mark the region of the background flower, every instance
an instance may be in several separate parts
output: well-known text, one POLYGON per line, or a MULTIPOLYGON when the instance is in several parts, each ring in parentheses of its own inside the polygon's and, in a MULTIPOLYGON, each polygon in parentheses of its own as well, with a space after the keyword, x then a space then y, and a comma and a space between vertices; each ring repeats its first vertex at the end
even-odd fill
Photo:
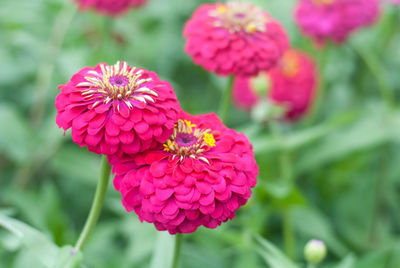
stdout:
POLYGON ((278 65, 266 73, 262 73, 257 77, 237 77, 234 82, 233 96, 234 102, 238 108, 250 109, 255 106, 260 98, 260 94, 256 93, 261 91, 263 95, 268 96, 268 100, 273 104, 283 106, 285 109, 284 117, 289 120, 294 120, 298 119, 306 114, 312 103, 315 93, 317 85, 317 75, 315 66, 313 60, 304 53, 297 50, 292 49, 287 51, 278 65))
POLYGON ((143 69, 131 68, 126 62, 118 63, 112 67, 100 62, 95 68, 86 67, 75 74, 67 84, 59 86, 60 92, 56 99, 57 116, 56 121, 59 127, 65 130, 72 129, 72 140, 80 146, 86 146, 90 151, 100 154, 105 154, 136 153, 154 146, 158 143, 162 143, 171 135, 180 107, 173 90, 168 82, 160 80, 156 74, 143 69))
POLYGON ((100 13, 106 15, 113 16, 117 16, 122 14, 128 11, 132 7, 138 7, 146 3, 149 0, 74 0, 78 3, 81 10, 85 10, 93 8, 100 13))
POLYGON ((237 2, 229 2, 226 4, 222 3, 210 4, 203 4, 195 11, 190 20, 186 23, 183 34, 186 39, 185 52, 192 56, 194 62, 208 71, 217 73, 219 75, 255 75, 260 71, 269 69, 274 66, 288 46, 288 39, 284 30, 280 24, 271 18, 268 14, 257 7, 247 3, 237 2))
POLYGON ((132 158, 122 158, 114 165, 114 170, 117 174, 114 181, 115 188, 122 193, 122 202, 128 212, 135 211, 141 221, 146 221, 154 224, 158 230, 167 230, 172 234, 193 232, 202 225, 208 228, 215 228, 223 222, 235 218, 235 212, 240 206, 244 205, 251 194, 251 190, 255 185, 258 171, 251 145, 246 136, 224 126, 215 114, 193 116, 183 113, 175 127, 174 134, 164 143, 164 147, 147 151, 132 158))
POLYGON ((374 22, 378 15, 379 9, 379 0, 299 0, 296 8, 295 19, 301 29, 306 35, 310 36, 319 43, 322 43, 329 40, 339 43, 347 39, 350 34, 359 28, 367 26, 374 22))

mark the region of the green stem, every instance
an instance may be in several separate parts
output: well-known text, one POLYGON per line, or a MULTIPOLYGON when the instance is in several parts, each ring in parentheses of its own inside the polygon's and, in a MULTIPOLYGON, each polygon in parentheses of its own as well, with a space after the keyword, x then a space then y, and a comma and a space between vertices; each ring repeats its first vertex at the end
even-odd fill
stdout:
POLYGON ((384 145, 381 158, 378 163, 378 172, 375 184, 375 196, 373 212, 372 217, 371 224, 369 232, 369 243, 372 247, 380 244, 379 236, 377 236, 378 232, 379 222, 382 217, 381 212, 385 210, 384 204, 385 191, 384 191, 387 178, 388 174, 388 169, 389 165, 388 165, 390 158, 390 149, 389 145, 384 145))
POLYGON ((377 40, 378 42, 378 51, 385 51, 385 49, 387 49, 394 37, 398 28, 398 21, 399 17, 398 14, 398 10, 395 9, 397 8, 388 8, 387 12, 383 18, 383 22, 381 24, 382 28, 381 26, 382 31, 379 36, 380 36, 379 40, 377 40))
POLYGON ((170 268, 177 268, 179 263, 181 247, 182 243, 182 238, 183 240, 182 234, 179 233, 175 235, 175 242, 174 253, 172 267, 170 268))
POLYGON ((100 177, 97 186, 95 195, 90 212, 84 227, 75 246, 75 251, 81 251, 89 236, 96 224, 100 215, 108 185, 109 179, 110 177, 111 167, 107 160, 107 156, 103 156, 101 164, 100 177))
POLYGON ((289 258, 294 259, 295 257, 295 238, 293 226, 293 222, 290 208, 286 208, 283 212, 283 233, 285 252, 286 254, 289 258))
POLYGON ((306 124, 310 124, 314 121, 317 116, 323 101, 325 88, 326 86, 326 82, 324 78, 324 74, 329 54, 330 45, 327 43, 323 50, 319 53, 317 60, 319 76, 318 87, 315 93, 314 101, 313 101, 308 118, 305 121, 306 124))
MULTIPOLYGON (((291 152, 284 147, 284 138, 280 129, 280 126, 274 122, 271 122, 271 130, 273 135, 281 145, 280 146, 281 149, 279 159, 280 171, 281 177, 286 183, 288 187, 288 194, 292 191, 294 180, 293 170, 291 158, 291 152)), ((290 207, 286 207, 282 213, 283 227, 283 238, 285 251, 286 255, 292 259, 296 258, 295 257, 295 246, 296 244, 294 231, 293 226, 293 221, 290 207)))
POLYGON ((219 116, 223 123, 224 122, 225 124, 230 107, 232 95, 233 85, 234 76, 229 76, 231 77, 228 77, 227 87, 223 93, 220 106, 219 112, 219 116))
POLYGON ((395 108, 395 98, 393 92, 394 92, 387 80, 384 69, 380 61, 375 54, 370 51, 365 47, 354 44, 353 43, 353 47, 355 51, 363 61, 368 68, 371 73, 374 77, 377 83, 382 98, 387 104, 389 108, 395 108))
POLYGON ((50 87, 55 65, 55 58, 56 60, 64 42, 65 36, 74 16, 76 9, 73 5, 68 5, 61 10, 53 25, 51 36, 43 57, 43 61, 39 64, 35 91, 34 102, 30 111, 30 118, 31 122, 34 127, 39 127, 40 124, 45 113, 45 103, 50 87))

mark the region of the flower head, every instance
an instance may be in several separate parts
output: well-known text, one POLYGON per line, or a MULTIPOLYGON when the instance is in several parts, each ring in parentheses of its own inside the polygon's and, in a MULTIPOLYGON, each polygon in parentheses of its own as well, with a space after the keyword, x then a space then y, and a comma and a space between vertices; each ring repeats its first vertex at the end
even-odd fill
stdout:
POLYGON ((244 205, 251 194, 251 190, 255 185, 258 171, 251 145, 246 137, 224 126, 215 114, 193 116, 183 113, 175 126, 173 134, 160 148, 149 150, 133 157, 123 157, 114 162, 113 170, 117 174, 114 181, 115 188, 122 193, 122 202, 128 212, 135 211, 140 220, 154 223, 157 230, 167 230, 172 234, 193 232, 202 225, 208 228, 215 228, 223 222, 234 218, 235 212, 240 206, 244 205))
POLYGON ((261 73, 256 77, 237 77, 234 82, 233 95, 235 105, 241 108, 250 109, 255 106, 260 98, 258 92, 263 91, 263 94, 268 94, 269 101, 276 105, 283 105, 286 109, 285 118, 289 120, 294 120, 299 118, 307 112, 312 102, 317 84, 317 76, 315 67, 313 61, 303 53, 299 51, 291 49, 286 52, 277 66, 266 73, 261 73))
POLYGON ((299 0, 296 11, 296 21, 305 34, 309 35, 319 43, 323 43, 328 40, 331 40, 338 43, 343 42, 351 33, 357 29, 368 25, 374 22, 377 17, 379 10, 379 0, 299 0))
POLYGON ((81 146, 86 146, 90 151, 101 154, 136 153, 154 146, 158 143, 163 143, 172 133, 180 108, 172 87, 165 81, 161 81, 155 73, 146 70, 128 66, 126 62, 118 63, 112 66, 101 63, 94 68, 88 67, 84 68, 74 75, 67 84, 58 86, 61 91, 56 100, 56 108, 58 113, 56 119, 58 126, 66 131, 71 127, 73 141, 81 146))
POLYGON ((184 30, 184 36, 186 39, 185 51, 191 56, 196 64, 200 65, 208 71, 215 72, 220 75, 256 75, 258 72, 267 70, 274 66, 288 46, 288 38, 282 26, 259 8, 250 4, 239 2, 230 2, 226 3, 204 4, 199 7, 187 23, 184 30))
POLYGON ((93 8, 100 13, 109 16, 117 16, 127 12, 130 7, 138 7, 146 3, 149 0, 74 0, 78 3, 81 10, 85 10, 93 8))

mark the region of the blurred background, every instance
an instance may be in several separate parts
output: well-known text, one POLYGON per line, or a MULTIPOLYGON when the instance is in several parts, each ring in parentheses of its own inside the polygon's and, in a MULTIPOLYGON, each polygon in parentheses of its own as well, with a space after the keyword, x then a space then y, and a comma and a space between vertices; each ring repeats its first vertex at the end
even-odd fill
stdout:
MULTIPOLYGON (((321 87, 320 104, 312 115, 296 123, 281 125, 282 135, 276 138, 267 126, 253 123, 248 113, 231 108, 227 125, 247 134, 253 144, 260 170, 259 181, 248 204, 239 210, 235 219, 214 230, 201 228, 195 233, 186 235, 182 251, 181 267, 249 268, 270 267, 264 259, 279 258, 253 241, 252 234, 259 234, 300 264, 304 264, 303 249, 308 240, 315 238, 323 240, 328 247, 328 257, 320 267, 359 268, 400 267, 400 98, 400 9, 395 5, 383 4, 380 18, 375 25, 357 32, 342 46, 329 45, 320 50, 299 31, 293 20, 294 0, 252 0, 284 25, 294 46, 311 54, 319 65, 321 87)), ((56 127, 54 102, 58 85, 66 83, 74 73, 85 66, 94 66, 101 61, 112 65, 119 60, 154 71, 172 84, 183 108, 192 114, 217 111, 222 91, 227 81, 196 66, 184 52, 183 25, 203 0, 150 0, 148 5, 115 19, 100 16, 91 11, 80 13, 72 0, 3 0, 0 9, 0 216, 0 241, 0 267, 43 267, 43 261, 51 263, 47 256, 62 256, 61 246, 75 243, 90 208, 99 172, 100 157, 72 143, 69 131, 65 134, 56 127)), ((140 223, 136 215, 126 213, 120 202, 120 195, 110 184, 101 218, 84 251, 83 267, 156 267, 161 254, 169 255, 168 234, 159 235, 152 224, 140 223)))

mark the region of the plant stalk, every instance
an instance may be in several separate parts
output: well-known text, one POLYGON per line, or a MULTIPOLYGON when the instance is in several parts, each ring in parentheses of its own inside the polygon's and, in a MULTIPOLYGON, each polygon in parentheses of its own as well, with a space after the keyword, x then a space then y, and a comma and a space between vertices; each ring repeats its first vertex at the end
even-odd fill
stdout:
POLYGON ((389 83, 386 76, 384 68, 379 60, 374 53, 367 49, 362 46, 356 45, 358 44, 353 44, 353 48, 358 55, 365 64, 375 79, 382 98, 386 103, 389 108, 395 108, 395 99, 394 92, 389 83))
POLYGON ((316 92, 314 94, 314 100, 312 104, 308 118, 305 121, 306 124, 310 124, 313 123, 316 118, 321 107, 324 96, 326 86, 326 82, 324 78, 324 74, 329 55, 330 46, 328 42, 323 50, 319 53, 317 60, 318 67, 319 79, 316 92))
MULTIPOLYGON (((281 177, 286 183, 288 187, 288 195, 292 191, 294 182, 293 170, 290 151, 284 147, 284 138, 281 131, 280 126, 274 122, 271 122, 271 131, 273 135, 281 144, 280 148, 281 148, 279 159, 280 171, 281 177)), ((296 240, 294 231, 293 226, 293 221, 290 207, 286 207, 282 213, 283 229, 283 237, 285 252, 289 258, 294 259, 295 257, 295 252, 296 240)))
POLYGON ((74 248, 77 251, 81 251, 84 245, 87 241, 91 232, 92 232, 97 222, 101 212, 103 205, 107 189, 111 171, 111 167, 107 160, 107 156, 103 156, 101 164, 100 177, 97 186, 95 195, 90 212, 84 227, 74 248))
POLYGON ((36 84, 35 89, 34 101, 30 111, 30 120, 32 125, 36 128, 40 125, 45 113, 45 103, 48 95, 55 66, 55 60, 58 56, 64 42, 65 36, 76 12, 76 8, 73 6, 68 4, 62 9, 54 22, 49 42, 45 51, 45 55, 43 57, 43 61, 39 64, 36 84))
POLYGON ((228 77, 227 87, 223 93, 222 96, 219 112, 219 116, 222 122, 225 123, 227 119, 227 117, 231 103, 233 87, 233 85, 234 75, 233 77, 232 75, 228 77))
POLYGON ((173 258, 172 267, 170 268, 178 268, 179 261, 180 257, 180 253, 182 244, 182 240, 183 240, 182 234, 179 233, 175 235, 175 241, 174 254, 173 258))

